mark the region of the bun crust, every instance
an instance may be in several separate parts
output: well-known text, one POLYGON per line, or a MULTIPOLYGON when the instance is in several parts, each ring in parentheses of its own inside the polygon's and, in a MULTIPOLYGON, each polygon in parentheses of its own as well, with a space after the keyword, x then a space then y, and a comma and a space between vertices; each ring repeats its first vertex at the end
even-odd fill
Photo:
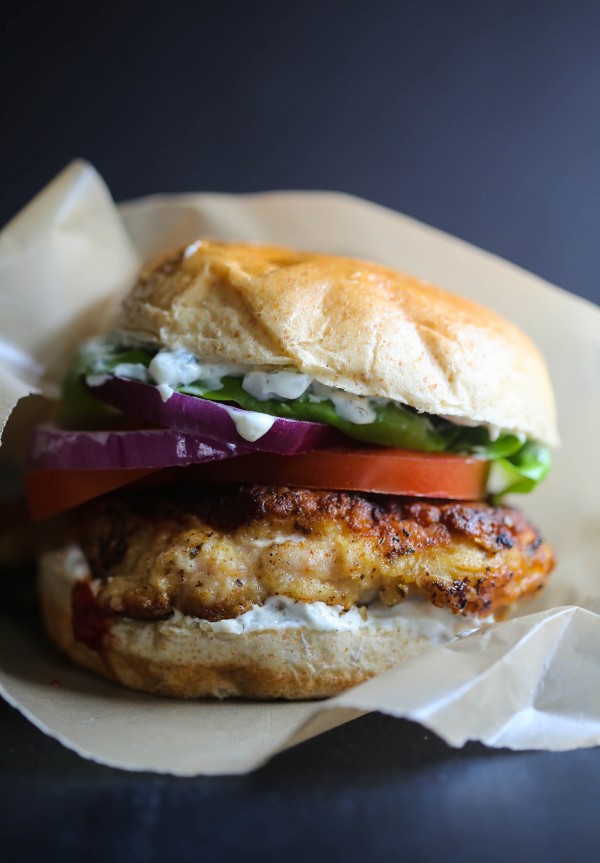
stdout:
POLYGON ((405 659, 429 648, 434 642, 425 637, 415 638, 407 627, 405 632, 371 628, 355 631, 321 632, 304 628, 272 629, 243 634, 215 633, 182 623, 138 621, 124 618, 115 622, 104 637, 101 650, 97 651, 76 640, 73 633, 71 603, 72 577, 61 565, 64 555, 49 553, 43 557, 38 587, 43 620, 51 640, 76 663, 126 687, 153 694, 187 698, 206 697, 298 700, 331 696, 395 666, 405 659))
POLYGON ((143 271, 130 296, 126 299, 117 325, 126 339, 184 348, 199 356, 239 364, 296 367, 325 384, 357 394, 389 398, 428 413, 497 426, 551 445, 558 443, 554 399, 545 362, 535 345, 518 328, 489 310, 418 279, 375 264, 353 259, 301 252, 279 247, 201 241, 163 257, 143 271))

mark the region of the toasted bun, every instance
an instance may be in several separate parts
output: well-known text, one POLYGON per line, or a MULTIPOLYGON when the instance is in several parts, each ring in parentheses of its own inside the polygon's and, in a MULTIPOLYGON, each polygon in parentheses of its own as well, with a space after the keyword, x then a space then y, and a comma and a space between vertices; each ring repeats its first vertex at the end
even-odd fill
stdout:
POLYGON ((154 622, 118 619, 104 636, 100 650, 93 650, 74 638, 70 600, 74 578, 64 565, 66 555, 51 551, 43 556, 38 587, 44 624, 51 640, 75 662, 127 687, 149 693, 187 698, 202 697, 243 697, 255 699, 307 699, 331 696, 395 666, 403 660, 429 648, 434 642, 426 637, 415 638, 409 629, 392 631, 371 627, 355 631, 320 632, 305 628, 264 630, 245 634, 216 633, 204 630, 198 621, 154 622))
POLYGON ((494 425, 553 446, 557 441, 554 399, 545 363, 538 349, 518 328, 487 309, 417 279, 373 263, 270 246, 222 243, 203 240, 160 259, 144 271, 124 304, 118 324, 126 339, 188 349, 200 357, 250 365, 294 366, 321 382, 357 394, 393 399, 427 413, 494 425))

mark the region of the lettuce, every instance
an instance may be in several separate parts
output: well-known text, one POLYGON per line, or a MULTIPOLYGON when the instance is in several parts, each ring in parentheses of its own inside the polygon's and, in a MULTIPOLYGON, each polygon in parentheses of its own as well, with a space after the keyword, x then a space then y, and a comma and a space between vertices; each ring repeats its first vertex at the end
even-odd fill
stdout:
POLYGON ((488 482, 488 489, 494 500, 500 501, 503 496, 509 493, 527 493, 533 490, 547 475, 551 466, 551 451, 546 447, 531 441, 526 441, 520 449, 508 458, 499 458, 492 461, 488 482))
MULTIPOLYGON (((412 408, 392 403, 373 405, 376 416, 375 422, 362 425, 351 423, 339 416, 330 400, 316 401, 306 393, 294 400, 271 399, 259 401, 242 388, 242 378, 225 376, 218 390, 210 390, 200 381, 177 389, 181 393, 215 401, 233 403, 245 409, 285 418, 318 422, 333 426, 351 438, 382 446, 428 452, 445 452, 479 456, 491 461, 488 490, 496 501, 508 493, 528 493, 548 474, 551 463, 550 450, 517 434, 505 433, 492 437, 486 426, 472 427, 460 426, 442 418, 418 412, 412 408)), ((85 385, 86 375, 110 374, 118 364, 127 363, 149 365, 155 352, 144 348, 122 349, 109 345, 92 344, 79 352, 63 383, 62 422, 68 428, 92 427, 104 424, 115 412, 90 395, 85 385)))
POLYGON ((215 401, 232 402, 245 409, 290 419, 307 420, 332 425, 350 437, 367 442, 384 446, 434 452, 446 451, 461 431, 455 425, 391 404, 374 407, 377 417, 374 423, 359 425, 349 422, 338 415, 330 401, 314 401, 306 394, 294 400, 271 399, 264 401, 259 401, 245 391, 240 378, 224 377, 220 390, 208 391, 199 384, 181 387, 178 391, 185 394, 203 397, 215 401))
POLYGON ((110 374, 116 366, 122 363, 141 363, 147 367, 152 359, 153 354, 143 349, 106 350, 100 353, 93 343, 88 343, 81 348, 63 379, 61 390, 61 405, 59 419, 62 426, 68 429, 99 428, 107 425, 115 415, 116 411, 90 394, 85 384, 85 376, 93 374, 110 374))

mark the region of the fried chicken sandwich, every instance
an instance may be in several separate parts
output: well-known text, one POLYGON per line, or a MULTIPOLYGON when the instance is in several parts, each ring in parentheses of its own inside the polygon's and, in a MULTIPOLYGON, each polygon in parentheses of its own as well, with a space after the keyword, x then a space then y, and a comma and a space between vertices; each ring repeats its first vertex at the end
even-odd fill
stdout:
POLYGON ((553 566, 552 551, 523 513, 501 502, 505 493, 530 491, 546 474, 557 437, 553 395, 543 357, 522 331, 490 311, 422 281, 373 263, 276 247, 199 240, 148 265, 123 304, 112 331, 82 346, 65 381, 61 424, 38 426, 33 439, 28 487, 32 511, 38 519, 62 511, 71 513, 70 542, 43 555, 39 585, 44 621, 51 638, 75 661, 131 688, 168 695, 297 699, 328 696, 362 681, 429 647, 503 616, 514 603, 542 589, 553 566))

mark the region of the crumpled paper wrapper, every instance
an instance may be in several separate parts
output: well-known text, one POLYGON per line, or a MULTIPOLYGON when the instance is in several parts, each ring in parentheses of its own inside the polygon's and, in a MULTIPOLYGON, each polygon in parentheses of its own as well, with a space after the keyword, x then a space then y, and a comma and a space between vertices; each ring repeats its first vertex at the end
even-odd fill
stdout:
POLYGON ((490 306, 516 322, 535 339, 548 360, 557 395, 563 444, 549 479, 523 503, 556 549, 559 564, 548 589, 518 616, 432 650, 336 698, 324 702, 289 704, 178 702, 127 692, 72 666, 49 646, 41 633, 6 619, 0 629, 0 693, 41 729, 84 756, 117 767, 182 775, 240 773, 256 768, 279 751, 372 709, 418 721, 456 747, 472 739, 499 747, 563 750, 600 744, 600 446, 600 309, 498 259, 393 211, 341 194, 305 192, 246 195, 195 194, 148 198, 115 207, 104 184, 92 167, 77 161, 56 178, 0 235, 0 429, 18 399, 31 392, 52 392, 74 344, 105 320, 143 259, 201 236, 276 243, 372 259, 417 275, 490 306))

